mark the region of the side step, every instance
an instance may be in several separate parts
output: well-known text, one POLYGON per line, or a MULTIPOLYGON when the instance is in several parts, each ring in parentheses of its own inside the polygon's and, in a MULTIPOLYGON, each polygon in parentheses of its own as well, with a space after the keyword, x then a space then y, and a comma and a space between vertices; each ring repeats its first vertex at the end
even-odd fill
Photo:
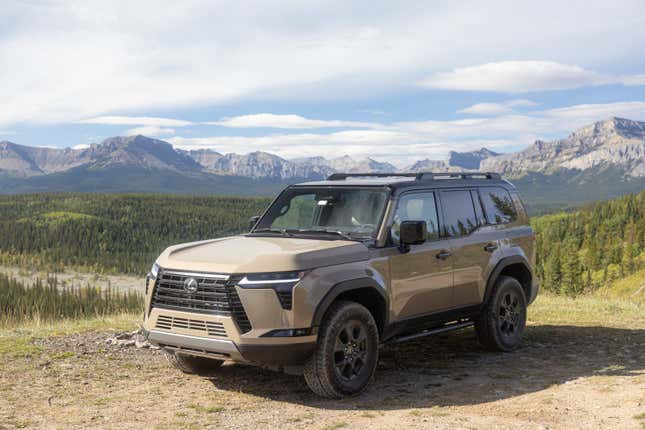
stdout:
POLYGON ((424 330, 420 332, 393 338, 389 341, 393 343, 398 343, 407 341, 427 336, 429 336, 449 331, 463 328, 468 327, 474 325, 474 321, 469 320, 458 322, 450 323, 440 327, 431 329, 424 330))

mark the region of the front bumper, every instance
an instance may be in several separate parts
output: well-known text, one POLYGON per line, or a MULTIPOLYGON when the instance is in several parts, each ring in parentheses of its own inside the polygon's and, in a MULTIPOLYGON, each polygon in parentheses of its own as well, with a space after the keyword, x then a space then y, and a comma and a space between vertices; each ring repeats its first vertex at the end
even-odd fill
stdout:
POLYGON ((155 330, 144 330, 142 330, 146 339, 153 345, 172 350, 183 354, 190 355, 204 356, 221 359, 228 359, 239 362, 243 362, 272 365, 294 365, 303 364, 312 354, 316 346, 316 341, 273 344, 260 343, 242 344, 238 345, 230 340, 208 338, 155 330))

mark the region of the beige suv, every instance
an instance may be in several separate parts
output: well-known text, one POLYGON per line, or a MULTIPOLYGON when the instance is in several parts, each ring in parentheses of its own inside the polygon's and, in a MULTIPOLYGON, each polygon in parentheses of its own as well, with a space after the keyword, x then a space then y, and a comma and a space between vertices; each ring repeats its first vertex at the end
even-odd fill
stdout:
POLYGON ((323 181, 303 183, 286 188, 260 217, 253 217, 251 231, 243 235, 170 246, 157 259, 147 279, 144 329, 150 342, 163 348, 173 363, 185 372, 211 371, 226 360, 249 363, 303 374, 307 383, 316 394, 335 398, 358 393, 367 386, 376 369, 380 343, 402 341, 474 325, 480 341, 489 348, 508 352, 518 346, 525 326, 527 305, 534 300, 539 289, 533 271, 535 259, 534 235, 515 187, 495 174, 452 173, 448 174, 421 173, 417 174, 335 174, 323 181))

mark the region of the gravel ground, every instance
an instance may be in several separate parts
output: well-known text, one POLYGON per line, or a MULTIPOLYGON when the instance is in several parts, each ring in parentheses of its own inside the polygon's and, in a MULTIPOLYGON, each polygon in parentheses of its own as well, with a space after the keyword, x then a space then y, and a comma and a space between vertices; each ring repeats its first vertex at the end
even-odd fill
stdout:
POLYGON ((136 347, 128 332, 119 335, 98 332, 52 337, 34 341, 22 352, 0 363, 0 428, 137 428, 300 429, 505 428, 529 429, 564 428, 604 428, 645 429, 645 330, 637 329, 556 325, 530 325, 523 346, 514 353, 488 353, 479 348, 471 329, 383 348, 375 380, 362 396, 336 401, 320 399, 309 392, 302 378, 248 366, 227 364, 210 376, 183 375, 171 367, 159 350, 136 347))

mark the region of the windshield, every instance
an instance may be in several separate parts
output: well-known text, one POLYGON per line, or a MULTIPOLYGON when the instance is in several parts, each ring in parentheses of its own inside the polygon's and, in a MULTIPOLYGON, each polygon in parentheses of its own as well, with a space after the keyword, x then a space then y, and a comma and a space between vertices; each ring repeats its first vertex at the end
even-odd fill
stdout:
POLYGON ((285 190, 271 206, 255 227, 254 232, 275 230, 277 232, 321 234, 329 233, 353 238, 366 237, 375 237, 388 197, 388 191, 382 188, 304 188, 298 187, 285 190))

